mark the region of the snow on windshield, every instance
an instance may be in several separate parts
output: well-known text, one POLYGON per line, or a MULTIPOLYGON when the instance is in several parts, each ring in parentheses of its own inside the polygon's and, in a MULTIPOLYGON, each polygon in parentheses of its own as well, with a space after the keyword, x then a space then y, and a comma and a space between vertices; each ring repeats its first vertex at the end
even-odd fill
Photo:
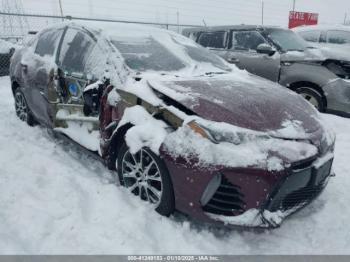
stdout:
POLYGON ((113 36, 112 42, 121 53, 124 58, 127 65, 132 69, 139 71, 146 71, 150 70, 155 71, 178 71, 186 68, 187 67, 197 67, 202 63, 207 63, 214 71, 229 70, 230 68, 219 58, 212 54, 207 50, 189 41, 183 37, 163 32, 155 35, 122 37, 113 36))
POLYGON ((268 36, 274 43, 276 45, 283 51, 304 51, 307 47, 307 45, 305 41, 299 36, 292 31, 291 30, 279 29, 273 28, 275 29, 269 29, 267 30, 268 36))
POLYGON ((85 25, 89 28, 95 29, 95 33, 100 34, 103 38, 107 38, 121 54, 125 61, 128 67, 134 70, 143 72, 147 71, 166 72, 190 71, 202 71, 206 72, 231 71, 232 67, 221 58, 213 54, 208 50, 200 46, 191 40, 176 33, 149 26, 111 24, 95 22, 84 22, 79 24, 85 25))

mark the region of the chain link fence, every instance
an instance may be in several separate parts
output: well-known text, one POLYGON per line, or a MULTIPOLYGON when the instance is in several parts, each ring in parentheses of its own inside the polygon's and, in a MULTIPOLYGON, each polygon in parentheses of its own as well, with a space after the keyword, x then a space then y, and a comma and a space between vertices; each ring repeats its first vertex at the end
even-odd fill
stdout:
POLYGON ((9 68, 11 56, 17 48, 21 48, 36 32, 40 31, 46 27, 66 21, 90 21, 114 23, 118 23, 139 24, 152 26, 169 30, 181 33, 182 29, 188 27, 196 27, 199 25, 183 24, 173 24, 169 23, 167 24, 161 23, 145 22, 121 20, 105 19, 94 19, 86 17, 59 16, 32 14, 14 13, 10 13, 0 12, 0 76, 5 76, 9 74, 9 68))

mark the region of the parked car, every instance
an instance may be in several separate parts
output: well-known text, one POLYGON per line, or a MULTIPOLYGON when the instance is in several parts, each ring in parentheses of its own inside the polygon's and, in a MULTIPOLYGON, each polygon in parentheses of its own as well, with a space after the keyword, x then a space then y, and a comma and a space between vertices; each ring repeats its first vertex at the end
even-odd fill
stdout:
POLYGON ((329 26, 325 25, 314 25, 312 26, 302 26, 294 28, 293 31, 299 34, 306 41, 311 43, 316 46, 325 46, 342 45, 350 45, 350 26, 338 25, 329 26))
POLYGON ((10 60, 15 50, 16 46, 10 42, 3 40, 0 39, 0 76, 5 76, 9 75, 9 72, 10 60))
POLYGON ((283 85, 300 94, 312 104, 321 112, 328 112, 340 114, 344 116, 350 116, 350 66, 350 61, 335 61, 333 57, 327 57, 327 54, 315 48, 308 48, 309 45, 300 37, 291 30, 274 27, 250 26, 242 25, 237 26, 185 29, 182 34, 193 39, 198 43, 208 48, 228 61, 240 68, 283 85))
POLYGON ((166 216, 172 214, 175 209, 203 221, 245 226, 276 227, 288 215, 303 207, 321 193, 330 178, 334 147, 334 136, 324 125, 318 112, 300 96, 281 86, 237 69, 209 51, 185 37, 168 31, 147 27, 70 22, 45 29, 37 34, 31 44, 15 52, 10 69, 12 87, 17 117, 31 125, 38 123, 51 129, 58 134, 63 134, 101 157, 109 168, 116 171, 120 183, 140 198, 153 204, 157 212, 166 216))
POLYGON ((328 61, 328 65, 332 66, 339 73, 337 74, 346 79, 350 79, 350 26, 337 25, 333 26, 324 26, 319 25, 315 26, 305 26, 294 28, 293 31, 297 33, 307 41, 310 46, 320 49, 320 51, 324 57, 326 57, 328 61))

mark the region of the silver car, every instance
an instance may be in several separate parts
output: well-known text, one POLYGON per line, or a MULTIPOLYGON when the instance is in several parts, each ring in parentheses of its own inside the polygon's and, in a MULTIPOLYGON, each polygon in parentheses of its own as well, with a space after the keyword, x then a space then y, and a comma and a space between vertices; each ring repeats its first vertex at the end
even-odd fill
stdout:
POLYGON ((304 26, 298 27, 293 29, 293 31, 299 34, 304 40, 309 42, 314 45, 323 47, 324 46, 330 46, 337 45, 339 48, 339 45, 346 45, 350 46, 350 26, 338 25, 314 25, 312 26, 304 26))
POLYGON ((206 47, 236 66, 257 75, 279 83, 287 87, 300 94, 322 112, 330 112, 350 117, 350 62, 329 59, 322 51, 308 45, 302 38, 290 30, 274 27, 251 26, 247 25, 240 25, 238 26, 226 26, 205 28, 185 29, 182 34, 193 39, 198 43, 206 47))

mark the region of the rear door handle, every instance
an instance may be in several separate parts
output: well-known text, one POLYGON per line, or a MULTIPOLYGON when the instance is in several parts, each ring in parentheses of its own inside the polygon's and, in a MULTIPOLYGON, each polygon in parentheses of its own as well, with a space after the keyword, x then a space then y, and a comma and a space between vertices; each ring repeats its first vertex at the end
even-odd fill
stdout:
POLYGON ((21 64, 22 69, 26 74, 28 70, 28 65, 26 64, 21 63, 20 66, 21 64))

